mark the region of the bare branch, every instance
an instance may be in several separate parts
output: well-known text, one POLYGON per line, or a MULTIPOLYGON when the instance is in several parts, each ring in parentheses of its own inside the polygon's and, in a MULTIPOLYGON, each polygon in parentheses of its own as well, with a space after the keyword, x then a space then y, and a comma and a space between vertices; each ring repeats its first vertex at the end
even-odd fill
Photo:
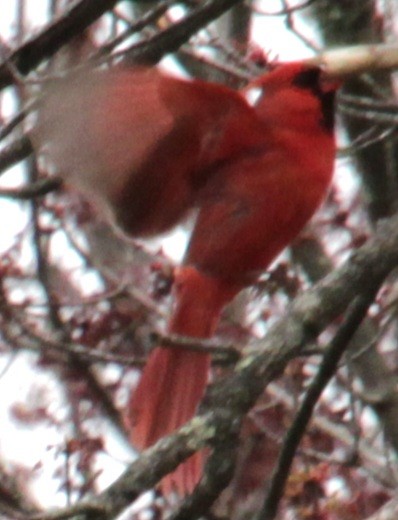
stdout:
POLYGON ((308 7, 316 1, 317 0, 306 0, 299 4, 292 7, 286 7, 277 11, 272 12, 266 11, 256 6, 255 5, 253 9, 255 13, 266 16, 281 16, 290 15, 307 7, 308 7))
POLYGON ((209 389, 199 415, 174 434, 160 441, 151 448, 145 451, 137 461, 133 462, 119 479, 95 499, 94 503, 106 511, 104 518, 109 519, 114 518, 144 491, 151 488, 166 474, 196 451, 235 434, 243 417, 253 405, 265 386, 278 375, 292 358, 299 354, 307 342, 313 340, 326 326, 346 309, 354 297, 368 293, 370 287, 379 284, 398 263, 398 216, 381 224, 375 237, 354 253, 348 262, 306 293, 298 297, 291 305, 286 316, 273 326, 264 340, 254 347, 250 347, 232 375, 212 385, 209 389))
POLYGON ((28 200, 44 196, 60 188, 62 184, 62 180, 56 177, 48 179, 42 179, 28 185, 24 186, 20 188, 0 188, 0 197, 6 198, 10 198, 18 200, 28 200))
POLYGON ((344 78, 348 76, 381 69, 393 69, 398 67, 398 46, 391 44, 371 44, 367 45, 362 45, 350 46, 322 52, 315 57, 307 60, 307 63, 311 63, 322 66, 326 74, 332 77, 344 78))
POLYGON ((394 497, 381 507, 377 512, 366 519, 367 520, 395 520, 398 516, 398 497, 394 497))
POLYGON ((168 28, 145 41, 131 46, 125 53, 128 61, 136 63, 157 63, 164 55, 175 51, 200 29, 208 23, 217 18, 227 10, 240 2, 242 0, 208 0, 204 5, 198 4, 198 7, 180 21, 175 23, 168 28))
POLYGON ((153 341, 159 344, 159 346, 167 348, 179 348, 191 350, 199 352, 205 352, 211 354, 216 357, 217 361, 226 364, 232 364, 237 362, 240 358, 241 354, 236 345, 232 345, 222 344, 214 340, 202 339, 194 338, 186 336, 182 336, 173 334, 162 334, 158 332, 152 333, 153 341))
POLYGON ((29 156, 33 151, 31 143, 28 137, 23 136, 4 148, 0 153, 0 174, 15 164, 29 156))
POLYGON ((374 298, 379 286, 370 289, 368 294, 356 298, 350 306, 344 320, 326 352, 317 374, 310 385, 298 412, 295 417, 293 422, 286 435, 276 467, 272 476, 270 486, 262 509, 257 520, 273 520, 277 513, 278 506, 282 497, 291 466, 295 455, 312 415, 319 398, 337 369, 339 361, 365 316, 374 298))
POLYGON ((63 45, 82 32, 103 14, 114 7, 118 0, 81 0, 59 18, 47 26, 42 32, 25 42, 8 57, 7 61, 0 65, 0 89, 10 85, 14 80, 7 63, 14 65, 20 73, 25 74, 29 72, 45 59, 55 54, 63 45))

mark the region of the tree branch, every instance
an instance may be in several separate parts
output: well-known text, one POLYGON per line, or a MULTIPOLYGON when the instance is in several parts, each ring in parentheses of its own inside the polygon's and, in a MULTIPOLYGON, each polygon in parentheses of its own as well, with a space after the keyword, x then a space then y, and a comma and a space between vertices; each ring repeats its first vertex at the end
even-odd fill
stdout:
POLYGON ((40 197, 44 196, 49 193, 59 189, 62 184, 62 179, 53 177, 48 179, 41 179, 19 188, 0 188, 0 198, 10 198, 18 200, 29 200, 40 197))
POLYGON ((132 63, 156 63, 166 54, 174 52, 182 45, 193 35, 204 26, 220 16, 226 11, 243 0, 209 0, 203 4, 199 3, 197 8, 180 21, 175 23, 171 26, 146 41, 135 44, 125 51, 127 62, 132 63))
POLYGON ((270 486, 261 511, 258 516, 258 520, 273 520, 277 514, 278 506, 282 497, 292 464, 299 445, 312 416, 316 405, 323 391, 337 370, 339 361, 365 316, 379 288, 377 285, 371 288, 367 294, 356 298, 350 306, 344 320, 327 350, 317 373, 306 392, 304 399, 284 440, 277 464, 272 476, 270 486))
POLYGON ((398 517, 398 497, 394 497, 385 504, 375 513, 365 520, 396 520, 398 517))
MULTIPOLYGON (((50 24, 38 35, 26 42, 14 51, 0 66, 0 90, 14 82, 13 67, 19 73, 26 74, 32 70, 42 61, 51 56, 65 44, 83 31, 108 10, 112 9, 119 0, 82 0, 54 22, 50 24)), ((145 41, 132 46, 126 53, 129 62, 157 63, 165 54, 175 51, 203 26, 220 16, 227 10, 243 0, 209 0, 203 5, 201 4, 183 19, 145 41)))
POLYGON ((33 149, 30 141, 28 137, 24 136, 14 141, 3 149, 0 153, 0 174, 6 170, 27 157, 33 152, 33 149))
POLYGON ((10 65, 16 68, 19 73, 26 74, 36 67, 41 61, 53 55, 64 45, 74 37, 78 35, 83 31, 108 10, 112 9, 119 0, 81 0, 56 20, 48 25, 45 29, 35 36, 24 43, 11 54, 6 61, 0 64, 0 89, 12 84, 14 80, 10 65))
POLYGON ((236 434, 231 434, 229 439, 223 439, 213 451, 206 463, 204 470, 204 475, 192 494, 186 498, 178 510, 166 520, 189 520, 203 517, 220 495, 222 491, 226 488, 232 479, 234 473, 239 439, 236 434))
POLYGON ((378 227, 377 235, 353 254, 349 261, 310 290, 296 298, 288 310, 287 315, 271 328, 266 338, 255 346, 246 349, 246 357, 237 364, 234 374, 214 384, 209 388, 199 414, 176 433, 160 441, 141 455, 110 487, 93 500, 92 504, 105 510, 104 518, 111 519, 121 512, 144 491, 154 487, 159 480, 195 452, 229 437, 239 429, 242 418, 253 405, 268 383, 281 373, 289 361, 300 353, 307 342, 312 340, 332 321, 342 313, 356 296, 368 293, 370 287, 380 284, 398 262, 398 217, 395 216, 378 227))

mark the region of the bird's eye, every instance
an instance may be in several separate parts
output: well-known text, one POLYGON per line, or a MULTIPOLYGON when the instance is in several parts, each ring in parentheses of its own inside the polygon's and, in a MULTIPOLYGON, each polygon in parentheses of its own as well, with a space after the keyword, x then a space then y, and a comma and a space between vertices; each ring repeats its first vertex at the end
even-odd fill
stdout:
POLYGON ((317 67, 310 67, 312 68, 305 69, 301 71, 294 77, 293 81, 293 85, 303 89, 308 89, 312 90, 318 87, 319 83, 321 70, 317 67))

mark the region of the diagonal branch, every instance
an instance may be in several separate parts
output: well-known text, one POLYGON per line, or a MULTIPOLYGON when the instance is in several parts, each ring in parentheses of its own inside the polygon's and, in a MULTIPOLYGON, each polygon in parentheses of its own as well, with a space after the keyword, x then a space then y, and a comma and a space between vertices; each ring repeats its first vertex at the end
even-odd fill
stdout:
POLYGON ((198 3, 198 7, 180 21, 175 23, 171 26, 146 41, 133 45, 126 52, 127 60, 135 63, 139 62, 144 63, 157 63, 164 55, 175 51, 200 29, 223 14, 223 13, 242 1, 243 0, 209 0, 204 3, 198 3))
MULTIPOLYGON (((40 34, 32 38, 23 44, 10 55, 7 60, 0 64, 0 90, 14 82, 13 68, 19 73, 26 74, 32 70, 45 59, 53 55, 64 45, 83 31, 108 10, 112 9, 119 0, 81 0, 61 17, 47 26, 40 34)), ((175 51, 202 27, 220 16, 226 11, 243 0, 210 0, 200 4, 183 19, 145 41, 137 44, 128 51, 128 60, 135 62, 156 63, 166 54, 175 51)))
POLYGON ((236 432, 232 431, 230 436, 221 440, 214 448, 206 463, 204 470, 204 474, 200 482, 192 494, 185 499, 178 510, 166 520, 185 520, 203 517, 220 495, 223 490, 227 487, 233 478, 235 467, 239 442, 239 438, 236 432))
POLYGON ((9 198, 17 200, 29 200, 44 196, 58 189, 62 186, 62 179, 54 177, 49 179, 41 179, 18 188, 4 188, 0 189, 0 198, 9 198))
POLYGON ((26 135, 22 137, 17 139, 12 142, 0 151, 0 175, 6 170, 27 157, 33 152, 33 149, 30 140, 26 135))
POLYGON ((7 60, 0 65, 0 89, 1 89, 13 83, 12 67, 16 68, 19 73, 26 74, 36 67, 41 61, 53 55, 65 44, 83 31, 108 10, 112 9, 119 0, 81 0, 37 35, 25 42, 10 55, 7 60))
POLYGON ((312 381, 305 395, 304 399, 294 420, 285 437, 275 470, 272 476, 270 486, 262 509, 257 520, 273 520, 277 514, 278 506, 282 497, 293 461, 300 443, 313 414, 316 405, 323 391, 337 370, 339 361, 364 318, 379 288, 378 284, 376 287, 371 287, 368 294, 361 295, 354 300, 348 309, 347 314, 326 352, 318 372, 312 381))
POLYGON ((176 433, 160 441, 153 447, 145 451, 138 460, 131 464, 122 476, 95 499, 95 505, 105 510, 104 518, 114 518, 144 491, 153 487, 164 475, 173 470, 184 460, 207 445, 211 446, 224 438, 229 438, 231 433, 239 429, 242 418, 254 404, 266 385, 283 371, 287 363, 301 352, 306 343, 314 339, 326 326, 340 315, 357 295, 366 294, 371 286, 380 284, 398 262, 398 217, 396 216, 379 226, 375 237, 354 253, 348 262, 310 290, 297 298, 289 308, 287 315, 272 327, 266 338, 254 347, 246 348, 246 356, 237 366, 234 373, 229 377, 216 383, 210 387, 199 415, 176 433))
MULTIPOLYGON (((97 510, 97 518, 111 520, 123 511, 143 492, 154 487, 162 477, 173 470, 195 452, 207 446, 216 447, 226 439, 231 439, 239 430, 242 419, 254 404, 269 383, 283 371, 289 361, 301 353, 306 344, 314 339, 330 323, 345 311, 355 297, 367 294, 371 287, 378 286, 398 263, 398 215, 380 224, 374 238, 358 249, 344 265, 308 291, 295 299, 290 306, 285 317, 273 326, 264 340, 246 349, 245 356, 237 365, 233 375, 215 383, 209 388, 199 414, 176 433, 163 439, 142 453, 111 486, 90 502, 81 502, 68 511, 60 511, 58 518, 67 518, 79 511, 83 518, 89 518, 93 510, 97 510)), ((47 518, 57 518, 52 514, 47 518)), ((193 513, 191 519, 197 518, 193 513)))
POLYGON ((398 516, 398 497, 394 496, 393 498, 386 503, 375 513, 365 520, 395 520, 398 516))

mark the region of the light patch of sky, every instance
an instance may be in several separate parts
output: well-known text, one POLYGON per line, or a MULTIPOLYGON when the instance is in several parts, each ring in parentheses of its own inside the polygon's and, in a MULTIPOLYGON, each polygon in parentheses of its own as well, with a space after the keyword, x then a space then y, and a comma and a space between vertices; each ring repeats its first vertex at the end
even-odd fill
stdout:
MULTIPOLYGON (((1 40, 10 46, 14 43, 16 30, 17 18, 17 1, 1 0, 0 33, 1 40)), ((33 32, 41 28, 45 24, 48 19, 48 14, 49 0, 34 0, 36 1, 25 2, 25 10, 24 17, 28 24, 29 29, 33 32)))
MULTIPOLYGON (((2 225, 2 231, 0 235, 0 251, 4 251, 10 248, 13 244, 15 240, 15 236, 23 230, 27 223, 28 215, 26 211, 26 203, 17 203, 9 199, 4 198, 0 198, 0 214, 6 225, 2 225)), ((20 165, 16 165, 1 175, 0 180, 0 185, 2 188, 11 187, 15 187, 19 185, 24 181, 25 177, 24 169, 20 165)), ((11 89, 7 89, 2 93, 1 100, 1 105, 2 113, 6 119, 15 113, 16 106, 15 97, 11 89)))
MULTIPOLYGON (((307 58, 313 55, 314 51, 309 48, 299 37, 292 32, 288 31, 286 25, 286 18, 283 16, 267 16, 260 13, 253 17, 252 28, 252 39, 262 48, 266 51, 271 51, 271 57, 276 58, 280 61, 289 61, 307 58)), ((316 31, 304 20, 296 16, 295 19, 295 28, 307 37, 312 42, 316 43, 317 39, 316 31)), ((267 13, 278 12, 283 8, 282 3, 278 0, 259 3, 267 13)))
POLYGON ((337 159, 336 164, 334 175, 334 181, 339 187, 340 192, 344 200, 350 200, 354 194, 358 192, 358 186, 360 182, 359 177, 355 173, 353 161, 350 157, 343 158, 337 159))
POLYGON ((344 479, 340 477, 334 477, 327 480, 324 484, 326 487, 327 496, 332 497, 339 500, 350 499, 350 494, 347 485, 344 479))
POLYGON ((15 33, 16 15, 16 4, 14 1, 2 0, 0 22, 0 35, 3 43, 8 42, 12 42, 12 39, 15 33))
MULTIPOLYGON (((59 445, 63 440, 56 428, 49 423, 44 421, 40 426, 31 426, 11 419, 8 399, 0 399, 0 451, 5 455, 7 460, 27 468, 36 468, 32 473, 32 486, 38 499, 48 501, 48 496, 56 496, 58 484, 53 478, 54 462, 47 464, 49 458, 54 459, 54 455, 48 447, 59 445), (42 486, 41 481, 43 477, 47 485, 42 486)), ((31 355, 21 355, 17 354, 9 366, 8 356, 0 356, 0 391, 1 395, 12 396, 14 402, 23 407, 35 400, 38 404, 48 407, 48 412, 60 420, 63 407, 59 407, 59 402, 62 397, 60 393, 60 388, 55 378, 45 371, 35 370, 34 386, 32 386, 32 378, 31 355)), ((58 496, 64 501, 64 493, 58 496)))
POLYGON ((48 22, 49 8, 50 3, 49 0, 38 0, 34 1, 26 1, 24 6, 25 10, 24 17, 28 27, 33 33, 37 30, 41 30, 44 25, 48 22))
POLYGON ((71 254, 66 257, 64 254, 65 250, 70 248, 69 242, 67 237, 64 232, 60 231, 56 231, 52 236, 50 247, 50 251, 51 257, 54 262, 60 269, 64 268, 71 269, 76 269, 82 266, 82 259, 75 250, 71 251, 71 254))
MULTIPOLYGON (((0 217, 2 221, 0 237, 0 252, 5 252, 15 244, 17 235, 23 231, 28 222, 29 213, 24 208, 24 204, 19 204, 7 199, 0 199, 0 217)), ((10 178, 15 172, 15 177, 19 176, 20 172, 17 167, 9 171, 10 178)), ((4 187, 3 176, 1 179, 1 186, 4 187)))
POLYGON ((158 243, 162 248, 165 254, 177 262, 181 261, 183 259, 187 244, 188 238, 187 230, 183 226, 178 226, 173 232, 166 236, 160 241, 158 243))
MULTIPOLYGON (((98 293, 102 285, 99 275, 94 271, 88 270, 82 257, 75 249, 71 248, 67 237, 63 231, 57 231, 52 236, 50 247, 50 256, 53 263, 61 270, 68 271, 72 282, 79 290, 82 296, 89 296, 98 293)), ((79 247, 84 251, 87 249, 85 243, 79 243, 79 247)), ((78 236, 74 236, 77 242, 81 242, 78 236)))
MULTIPOLYGON (((38 425, 31 426, 17 420, 11 420, 8 400, 3 398, 0 402, 0 450, 7 460, 32 470, 28 477, 30 486, 35 497, 42 505, 65 506, 65 492, 59 489, 60 480, 54 477, 54 470, 64 464, 63 455, 58 452, 56 447, 62 447, 70 436, 67 431, 62 432, 49 421, 43 421, 38 425)), ((62 421, 67 411, 63 404, 63 395, 56 378, 50 371, 35 369, 33 386, 31 361, 33 355, 17 354, 10 364, 8 356, 0 356, 0 395, 10 395, 18 407, 26 408, 26 413, 29 413, 31 405, 44 408, 57 421, 62 421)), ((102 470, 97 482, 99 489, 103 489, 112 483, 123 471, 133 456, 133 449, 108 425, 96 423, 92 436, 105 434, 106 441, 104 452, 98 455, 96 463, 97 467, 102 470)))

